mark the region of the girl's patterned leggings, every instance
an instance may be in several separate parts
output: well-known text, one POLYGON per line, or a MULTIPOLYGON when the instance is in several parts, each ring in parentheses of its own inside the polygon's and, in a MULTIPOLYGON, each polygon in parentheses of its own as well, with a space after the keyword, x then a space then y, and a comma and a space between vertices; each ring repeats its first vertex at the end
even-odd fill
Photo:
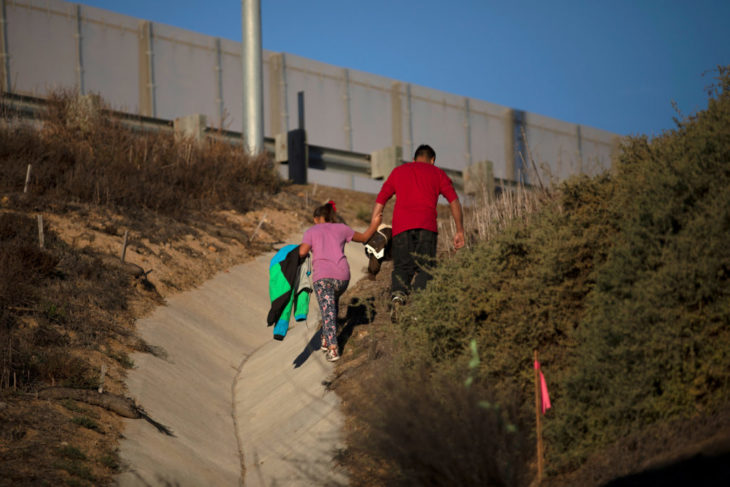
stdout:
POLYGON ((336 334, 337 316, 338 312, 337 307, 338 299, 343 292, 348 288, 349 281, 325 278, 315 281, 313 285, 321 312, 323 325, 322 326, 322 335, 325 339, 328 346, 337 346, 337 338, 336 334))

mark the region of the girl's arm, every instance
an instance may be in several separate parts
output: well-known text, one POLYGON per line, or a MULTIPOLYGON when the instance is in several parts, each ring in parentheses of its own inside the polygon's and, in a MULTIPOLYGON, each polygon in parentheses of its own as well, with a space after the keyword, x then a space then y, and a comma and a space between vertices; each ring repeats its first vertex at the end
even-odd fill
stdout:
POLYGON ((299 254, 300 258, 305 258, 310 251, 312 246, 306 243, 301 243, 299 246, 299 254))
POLYGON ((377 230, 378 227, 382 221, 382 208, 380 212, 374 210, 372 217, 371 222, 367 230, 363 233, 358 232, 354 232, 352 240, 356 242, 365 243, 370 239, 377 230))

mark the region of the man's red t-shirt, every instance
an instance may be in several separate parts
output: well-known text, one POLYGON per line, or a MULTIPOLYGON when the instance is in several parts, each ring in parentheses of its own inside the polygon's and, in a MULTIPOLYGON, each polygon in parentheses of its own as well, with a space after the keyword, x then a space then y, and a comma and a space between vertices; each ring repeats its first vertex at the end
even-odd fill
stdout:
POLYGON ((394 210, 392 232, 393 236, 410 229, 424 229, 437 232, 437 204, 439 195, 443 195, 449 203, 458 198, 450 179, 443 170, 428 162, 411 162, 399 166, 394 169, 383 185, 376 199, 377 203, 384 205, 396 193, 396 201, 394 210))

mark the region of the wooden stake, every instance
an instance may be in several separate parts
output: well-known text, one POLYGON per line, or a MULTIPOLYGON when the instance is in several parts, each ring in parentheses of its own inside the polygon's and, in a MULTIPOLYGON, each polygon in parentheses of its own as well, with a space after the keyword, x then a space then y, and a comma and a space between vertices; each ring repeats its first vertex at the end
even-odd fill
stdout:
POLYGON ((26 177, 25 182, 24 189, 23 193, 27 193, 28 188, 29 186, 31 171, 31 164, 28 164, 27 169, 26 177))
POLYGON ((107 371, 107 367, 105 363, 102 363, 100 373, 100 377, 98 391, 99 394, 103 393, 104 384, 105 378, 107 371))
POLYGON ((251 242, 255 237, 257 233, 265 221, 266 219, 266 215, 264 214, 261 219, 253 233, 249 239, 249 242, 251 242))
POLYGON ((121 262, 124 263, 125 261, 126 251, 128 239, 128 233, 129 233, 128 229, 125 231, 121 256, 121 262))
MULTIPOLYGON (((541 422, 541 407, 540 384, 539 369, 534 366, 535 384, 535 401, 537 444, 537 481, 538 485, 541 483, 543 475, 543 448, 541 422)), ((534 363, 538 363, 538 351, 534 349, 534 363)))
POLYGON ((39 244, 40 248, 43 249, 44 247, 44 235, 43 222, 43 218, 41 214, 38 214, 37 217, 38 222, 39 244))

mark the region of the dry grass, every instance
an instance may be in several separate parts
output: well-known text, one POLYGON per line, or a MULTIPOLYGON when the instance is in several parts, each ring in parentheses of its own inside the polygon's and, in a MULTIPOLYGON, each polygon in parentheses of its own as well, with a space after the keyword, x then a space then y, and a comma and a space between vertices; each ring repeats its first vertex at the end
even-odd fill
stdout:
POLYGON ((190 288, 224 267, 265 249, 299 224, 278 206, 299 206, 299 199, 289 194, 276 198, 271 197, 282 185, 266 157, 250 159, 239 148, 208 140, 200 146, 186 140, 175 140, 172 134, 134 132, 105 117, 105 111, 92 111, 69 93, 54 94, 46 114, 31 123, 13 119, 13 114, 3 110, 0 124, 0 354, 0 485, 107 485, 120 467, 115 449, 121 430, 121 421, 112 413, 95 406, 36 400, 34 392, 52 384, 85 389, 98 387, 102 363, 107 368, 104 390, 123 395, 125 370, 132 365, 128 354, 135 350, 158 353, 134 335, 134 319, 162 300, 152 281, 133 278, 118 264, 119 248, 124 230, 129 229, 128 261, 154 262, 155 283, 166 291, 190 288), (276 207, 255 239, 251 239, 248 210, 269 203, 276 207), (45 248, 39 248, 36 214, 43 214, 45 225, 45 248), (28 193, 23 194, 27 165, 33 165, 28 193))
MULTIPOLYGON (((464 226, 466 234, 466 245, 468 249, 478 242, 490 240, 501 233, 508 226, 519 222, 526 223, 532 214, 536 212, 547 199, 551 198, 552 191, 533 188, 528 188, 519 184, 515 189, 502 191, 497 196, 490 194, 485 187, 476 194, 469 197, 464 205, 464 226)), ((450 243, 456 230, 454 222, 446 208, 441 208, 439 212, 440 217, 439 238, 444 248, 453 249, 450 243)))
POLYGON ((178 140, 172 133, 154 132, 136 132, 105 115, 104 106, 98 108, 69 92, 59 92, 50 96, 47 110, 40 120, 40 131, 37 125, 17 122, 0 124, 0 160, 4 166, 0 178, 0 191, 10 192, 23 190, 28 163, 32 165, 32 178, 28 193, 43 198, 131 209, 143 208, 178 217, 195 210, 208 210, 223 207, 244 211, 252 210, 263 197, 279 190, 281 183, 266 155, 252 158, 244 154, 242 147, 210 139, 198 144, 190 140, 178 140))

